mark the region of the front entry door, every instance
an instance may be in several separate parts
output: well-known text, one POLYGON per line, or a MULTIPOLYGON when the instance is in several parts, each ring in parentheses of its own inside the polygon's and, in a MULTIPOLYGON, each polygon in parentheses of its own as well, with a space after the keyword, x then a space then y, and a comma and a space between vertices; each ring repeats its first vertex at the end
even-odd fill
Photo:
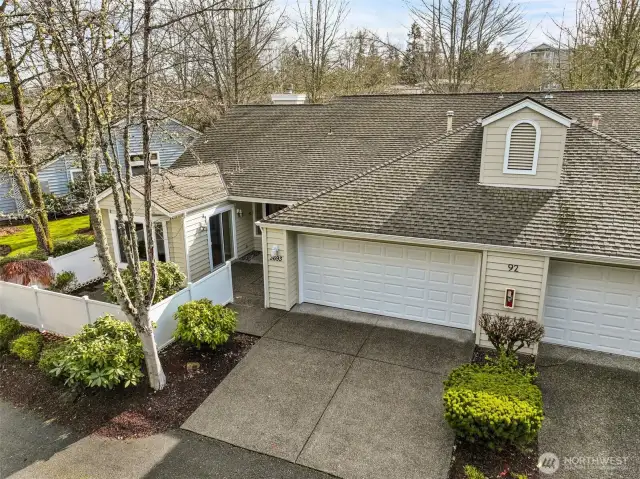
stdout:
POLYGON ((225 262, 234 258, 234 236, 232 210, 228 210, 209 217, 210 246, 211 252, 211 264, 212 270, 224 264, 225 262))

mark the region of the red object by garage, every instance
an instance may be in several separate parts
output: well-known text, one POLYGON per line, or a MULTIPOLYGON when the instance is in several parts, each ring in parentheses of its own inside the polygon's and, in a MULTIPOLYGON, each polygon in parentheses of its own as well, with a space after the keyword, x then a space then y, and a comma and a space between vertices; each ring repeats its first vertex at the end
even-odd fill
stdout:
POLYGON ((513 309, 515 304, 515 296, 516 290, 513 288, 506 288, 504 302, 504 307, 509 309, 513 309))

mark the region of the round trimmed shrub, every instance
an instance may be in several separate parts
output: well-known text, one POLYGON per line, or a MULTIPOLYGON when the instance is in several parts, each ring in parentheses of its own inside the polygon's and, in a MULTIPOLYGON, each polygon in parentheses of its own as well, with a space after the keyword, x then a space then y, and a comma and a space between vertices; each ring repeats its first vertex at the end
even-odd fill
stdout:
POLYGON ((125 386, 136 385, 142 376, 141 366, 144 359, 142 345, 131 323, 118 320, 109 315, 104 315, 92 324, 83 326, 82 330, 60 345, 44 352, 38 366, 50 375, 64 379, 65 385, 76 386, 112 388, 121 384, 125 386))
POLYGON ((13 318, 3 314, 0 314, 0 350, 4 350, 8 349, 11 341, 17 336, 21 329, 21 325, 20 322, 13 318))
POLYGON ((237 312, 221 305, 215 305, 207 298, 188 302, 179 306, 174 316, 178 324, 173 338, 193 344, 199 349, 204 343, 213 349, 227 342, 236 328, 237 322, 237 312))
POLYGON ((509 444, 526 445, 535 439, 543 421, 543 407, 541 390, 524 375, 517 371, 510 371, 496 366, 471 364, 466 364, 453 370, 444 384, 445 390, 443 398, 445 411, 445 418, 458 436, 470 442, 479 442, 493 449, 509 444))
MULTIPOLYGON (((157 282, 153 302, 155 304, 177 293, 183 288, 186 277, 180 270, 177 264, 170 262, 157 262, 157 282)), ((121 270, 120 274, 128 294, 132 299, 137 283, 142 284, 142 291, 145 296, 148 291, 150 279, 150 268, 148 262, 140 262, 140 275, 134 278, 129 269, 121 270)), ((110 280, 104 283, 104 290, 109 301, 117 305, 117 298, 114 293, 113 286, 110 280)))
POLYGON ((9 351, 23 361, 34 362, 38 359, 43 346, 43 336, 37 331, 30 331, 19 336, 14 340, 12 342, 9 351))

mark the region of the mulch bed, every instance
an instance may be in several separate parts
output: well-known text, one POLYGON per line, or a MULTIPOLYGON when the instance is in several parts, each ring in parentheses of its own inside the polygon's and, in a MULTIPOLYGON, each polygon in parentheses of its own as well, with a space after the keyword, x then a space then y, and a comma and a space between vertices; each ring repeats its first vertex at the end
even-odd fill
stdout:
MULTIPOLYGON (((498 451, 493 451, 484 446, 471 443, 456 438, 454 445, 452 459, 448 479, 467 479, 464 470, 464 465, 474 465, 490 479, 499 478, 511 479, 513 474, 525 474, 528 479, 541 479, 537 465, 539 455, 537 442, 523 450, 512 446, 498 451)), ((494 357, 496 352, 491 349, 476 347, 473 354, 472 363, 485 364, 487 356, 494 357)), ((533 363, 536 359, 529 355, 520 355, 519 360, 522 365, 533 363)))
MULTIPOLYGON (((45 419, 52 419, 82 434, 94 433, 102 436, 121 439, 147 436, 180 426, 237 364, 259 338, 236 333, 227 344, 214 351, 204 349, 200 350, 178 343, 168 346, 160 355, 168 385, 161 391, 155 393, 144 380, 136 387, 93 390, 72 391, 57 381, 53 381, 34 365, 25 363, 9 355, 0 356, 0 397, 19 407, 34 411, 45 419), (187 370, 188 363, 198 363, 199 367, 193 371, 194 364, 187 370)), ((47 337, 46 341, 56 340, 56 337, 47 337)))

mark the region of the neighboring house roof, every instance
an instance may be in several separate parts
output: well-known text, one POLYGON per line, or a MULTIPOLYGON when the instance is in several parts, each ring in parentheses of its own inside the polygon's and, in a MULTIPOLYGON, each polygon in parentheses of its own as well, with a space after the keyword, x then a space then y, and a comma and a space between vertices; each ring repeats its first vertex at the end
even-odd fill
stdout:
POLYGON ((555 91, 550 99, 542 92, 403 95, 368 95, 340 97, 325 105, 262 106, 236 106, 206 131, 173 166, 180 167, 215 162, 219 167, 230 196, 279 199, 283 201, 301 200, 442 135, 446 132, 446 111, 454 111, 453 123, 456 128, 491 114, 527 97, 570 118, 590 125, 594 113, 601 113, 600 130, 631 146, 640 148, 640 93, 636 90, 612 91, 555 91))
POLYGON ((263 223, 297 226, 471 243, 565 251, 630 258, 640 258, 640 155, 638 151, 590 128, 577 124, 568 129, 560 186, 556 189, 542 190, 487 186, 478 184, 482 146, 482 127, 475 121, 459 130, 428 143, 424 147, 374 168, 267 218, 263 223))

